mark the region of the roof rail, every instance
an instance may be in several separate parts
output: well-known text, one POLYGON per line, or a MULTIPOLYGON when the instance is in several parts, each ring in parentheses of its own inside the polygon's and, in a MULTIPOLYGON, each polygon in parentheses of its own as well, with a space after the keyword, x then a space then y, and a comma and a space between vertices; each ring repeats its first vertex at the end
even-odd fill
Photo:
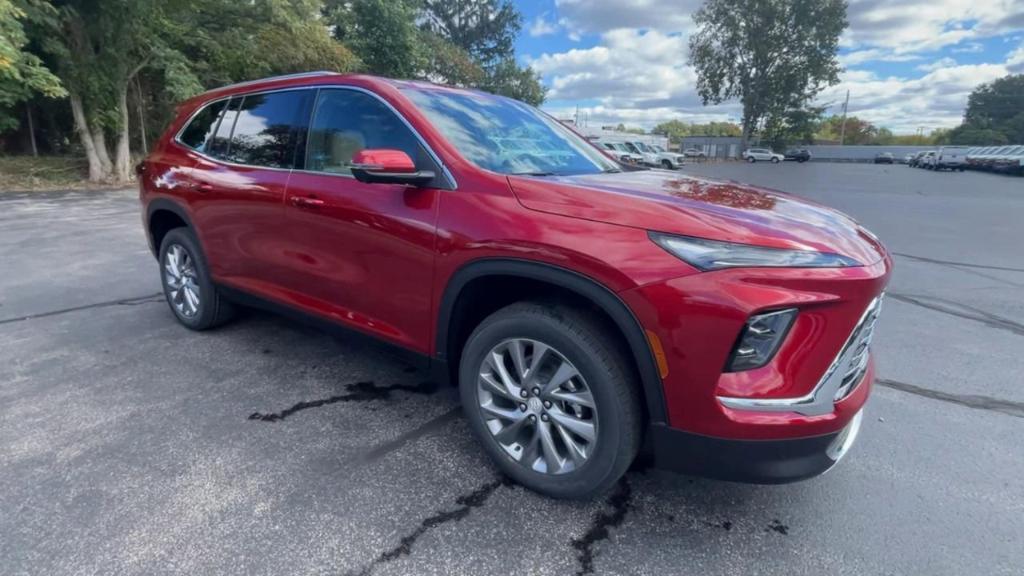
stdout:
POLYGON ((323 70, 321 71, 315 71, 290 74, 276 76, 246 81, 236 83, 212 89, 217 91, 232 88, 242 87, 255 84, 282 80, 333 75, 339 74, 336 72, 323 70))

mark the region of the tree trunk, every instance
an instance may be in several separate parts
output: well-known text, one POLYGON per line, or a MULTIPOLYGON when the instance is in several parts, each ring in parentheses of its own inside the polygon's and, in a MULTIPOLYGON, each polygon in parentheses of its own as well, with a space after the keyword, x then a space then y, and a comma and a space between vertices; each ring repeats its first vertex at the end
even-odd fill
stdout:
POLYGON ((26 109, 27 125, 32 153, 33 157, 38 157, 38 150, 35 135, 34 125, 31 107, 29 102, 26 99, 25 105, 26 109))
POLYGON ((79 95, 74 92, 70 92, 69 96, 75 128, 75 130, 79 135, 83 149, 85 150, 88 166, 89 181, 96 182, 104 181, 107 173, 103 168, 102 163, 96 150, 94 141, 85 116, 81 99, 79 95))
POLYGON ((128 86, 127 81, 121 88, 118 95, 118 109, 121 125, 116 147, 115 154, 114 177, 119 182, 126 182, 130 181, 131 171, 129 119, 129 114, 127 96, 128 86))
POLYGON ((99 160, 105 174, 109 175, 113 171, 113 166, 107 149, 104 130, 101 126, 93 126, 90 129, 91 137, 99 160))
POLYGON ((135 83, 137 94, 137 106, 139 121, 139 127, 141 146, 143 156, 148 155, 148 140, 146 132, 144 109, 144 100, 141 83, 137 74, 135 78, 135 83))

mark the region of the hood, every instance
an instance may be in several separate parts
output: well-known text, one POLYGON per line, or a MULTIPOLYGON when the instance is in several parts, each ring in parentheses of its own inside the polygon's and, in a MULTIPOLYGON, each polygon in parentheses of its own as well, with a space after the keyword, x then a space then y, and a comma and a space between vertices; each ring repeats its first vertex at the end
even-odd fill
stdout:
POLYGON ((868 266, 883 258, 883 249, 874 237, 851 218, 836 210, 784 193, 738 183, 683 176, 667 171, 645 170, 619 173, 553 177, 531 177, 509 176, 509 182, 518 199, 527 209, 667 233, 777 248, 828 252, 850 257, 868 266))

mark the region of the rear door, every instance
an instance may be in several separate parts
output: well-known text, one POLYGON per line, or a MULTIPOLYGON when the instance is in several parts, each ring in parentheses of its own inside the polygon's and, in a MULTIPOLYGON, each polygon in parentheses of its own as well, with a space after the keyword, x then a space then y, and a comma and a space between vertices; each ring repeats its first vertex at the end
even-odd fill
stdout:
POLYGON ((313 90, 300 89, 238 96, 231 99, 203 156, 193 169, 192 178, 196 192, 193 210, 196 224, 203 232, 204 247, 212 273, 218 280, 247 290, 264 293, 272 290, 280 274, 282 220, 285 192, 294 162, 298 134, 303 131, 313 90))
POLYGON ((428 351, 436 221, 439 198, 450 185, 430 153, 409 125, 386 102, 364 91, 339 87, 320 89, 303 157, 303 170, 295 172, 289 184, 286 211, 287 230, 282 248, 288 271, 286 275, 291 303, 384 339, 424 353, 428 351), (361 149, 401 149, 411 157, 419 170, 432 170, 437 176, 432 184, 421 187, 392 184, 368 184, 357 181, 351 174, 352 156, 361 149))

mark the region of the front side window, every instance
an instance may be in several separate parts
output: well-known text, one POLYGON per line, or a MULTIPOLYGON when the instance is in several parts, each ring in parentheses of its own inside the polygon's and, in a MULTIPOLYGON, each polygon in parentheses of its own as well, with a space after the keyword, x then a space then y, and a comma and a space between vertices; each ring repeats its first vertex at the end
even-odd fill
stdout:
POLYGON ((179 141, 189 147, 200 152, 204 152, 211 135, 216 128, 218 119, 226 104, 226 99, 207 104, 201 111, 194 115, 192 119, 180 134, 179 141))
MULTIPOLYGON (((234 127, 228 148, 222 155, 223 160, 235 163, 256 166, 278 168, 292 168, 294 160, 294 145, 306 111, 306 104, 312 93, 306 89, 293 91, 246 95, 242 98, 234 123, 234 127)), ((226 114, 223 123, 229 118, 226 114)))
POLYGON ((556 121, 531 106, 509 99, 485 94, 417 87, 404 87, 403 91, 445 137, 470 161, 481 168, 504 174, 544 174, 565 175, 594 173, 617 170, 618 166, 592 145, 556 121))
POLYGON ((396 149, 406 152, 418 168, 428 168, 430 164, 425 151, 412 131, 385 105, 376 98, 360 91, 345 89, 323 89, 320 93, 310 128, 306 152, 305 170, 341 174, 351 174, 352 159, 355 153, 364 149, 396 149))

